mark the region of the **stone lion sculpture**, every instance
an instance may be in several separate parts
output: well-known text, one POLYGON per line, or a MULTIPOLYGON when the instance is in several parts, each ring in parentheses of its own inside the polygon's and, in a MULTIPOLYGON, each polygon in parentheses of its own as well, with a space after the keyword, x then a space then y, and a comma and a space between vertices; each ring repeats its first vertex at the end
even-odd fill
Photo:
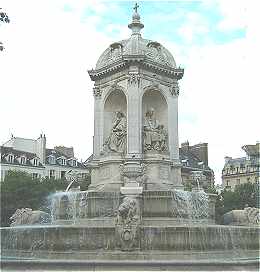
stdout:
POLYGON ((49 214, 39 210, 33 211, 32 209, 28 208, 20 208, 22 209, 17 209, 14 214, 10 217, 11 222, 12 221, 10 225, 11 227, 14 226, 24 225, 39 224, 49 223, 51 222, 51 218, 49 214))
POLYGON ((223 220, 225 225, 256 225, 260 223, 260 209, 258 208, 251 207, 247 207, 242 210, 233 210, 224 214, 223 216, 223 220))

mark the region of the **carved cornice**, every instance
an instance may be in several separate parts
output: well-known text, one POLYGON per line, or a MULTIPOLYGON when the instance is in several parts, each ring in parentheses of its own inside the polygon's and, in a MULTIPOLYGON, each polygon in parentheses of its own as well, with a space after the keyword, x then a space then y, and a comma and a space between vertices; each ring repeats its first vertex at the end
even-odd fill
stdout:
POLYGON ((184 73, 184 69, 180 68, 173 68, 168 66, 162 65, 147 59, 143 56, 124 56, 124 59, 118 61, 112 64, 100 69, 96 70, 89 70, 88 72, 91 78, 91 80, 95 81, 102 78, 106 76, 110 73, 114 73, 120 70, 121 70, 129 65, 134 63, 138 63, 144 67, 151 69, 156 72, 159 72, 167 75, 171 78, 174 78, 178 80, 182 78, 184 73))

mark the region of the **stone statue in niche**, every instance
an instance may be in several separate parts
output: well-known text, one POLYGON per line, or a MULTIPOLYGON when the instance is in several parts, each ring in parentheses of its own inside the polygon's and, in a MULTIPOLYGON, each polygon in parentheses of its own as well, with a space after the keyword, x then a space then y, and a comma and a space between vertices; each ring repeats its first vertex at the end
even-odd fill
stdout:
POLYGON ((163 125, 158 122, 155 117, 153 108, 151 108, 146 112, 145 116, 144 125, 143 131, 144 129, 144 151, 152 150, 161 151, 166 151, 167 149, 167 132, 163 125))
POLYGON ((112 128, 109 136, 106 140, 104 144, 104 147, 105 151, 110 152, 125 153, 126 151, 126 145, 127 127, 127 123, 126 118, 124 113, 120 111, 117 111, 115 120, 112 126, 112 128))

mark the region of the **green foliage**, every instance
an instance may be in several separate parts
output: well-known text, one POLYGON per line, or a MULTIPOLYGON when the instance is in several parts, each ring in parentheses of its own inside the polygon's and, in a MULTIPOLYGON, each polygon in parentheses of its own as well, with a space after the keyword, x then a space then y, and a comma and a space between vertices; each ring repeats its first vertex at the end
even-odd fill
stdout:
POLYGON ((258 186, 257 184, 249 183, 244 183, 246 184, 237 185, 235 188, 234 192, 224 190, 222 193, 224 201, 223 200, 224 209, 224 213, 234 209, 243 209, 247 205, 251 207, 257 207, 257 192, 258 186))
POLYGON ((218 223, 222 223, 222 216, 226 213, 232 210, 244 209, 247 205, 251 207, 257 207, 257 200, 258 200, 257 196, 259 193, 259 185, 257 184, 250 183, 247 183, 239 185, 236 186, 234 191, 224 190, 218 196, 216 203, 216 222, 218 223))
MULTIPOLYGON (((19 208, 31 208, 34 210, 40 209, 40 210, 48 212, 49 207, 50 205, 48 197, 51 193, 58 191, 64 191, 68 185, 68 181, 65 179, 51 179, 47 178, 43 179, 33 179, 28 173, 24 172, 13 171, 9 171, 4 180, 1 184, 1 226, 9 226, 10 224, 9 217, 19 208)), ((81 190, 86 190, 89 184, 89 180, 84 180, 74 185, 81 186, 81 190)))

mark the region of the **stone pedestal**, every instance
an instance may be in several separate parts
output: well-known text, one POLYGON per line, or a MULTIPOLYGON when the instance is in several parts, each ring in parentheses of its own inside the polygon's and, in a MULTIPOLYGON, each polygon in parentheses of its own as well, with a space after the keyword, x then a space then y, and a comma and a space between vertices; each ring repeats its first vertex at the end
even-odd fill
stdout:
POLYGON ((143 170, 141 165, 137 162, 126 162, 122 167, 122 175, 126 177, 125 186, 121 187, 120 190, 121 194, 124 196, 123 201, 119 207, 117 213, 116 227, 115 228, 117 240, 119 248, 123 251, 127 251, 136 250, 140 249, 140 226, 141 218, 140 197, 143 191, 143 187, 139 186, 138 181, 137 183, 136 178, 142 174, 143 170))

